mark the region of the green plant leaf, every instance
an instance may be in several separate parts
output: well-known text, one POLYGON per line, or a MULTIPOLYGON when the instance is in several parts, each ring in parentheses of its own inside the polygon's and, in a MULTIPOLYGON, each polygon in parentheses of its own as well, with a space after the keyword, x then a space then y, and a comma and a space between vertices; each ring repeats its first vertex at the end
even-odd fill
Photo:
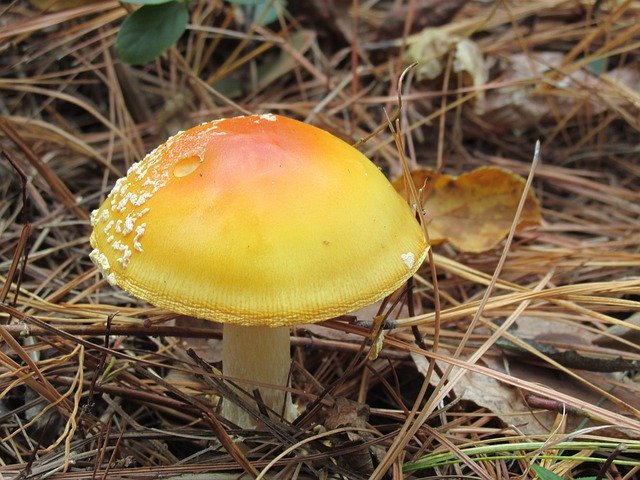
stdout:
POLYGON ((555 473, 537 464, 531 465, 532 470, 536 473, 540 480, 565 480, 555 473))
MULTIPOLYGON (((540 480, 566 480, 566 478, 562 477, 551 471, 534 463, 531 467, 533 471, 537 474, 540 480)), ((595 480, 597 477, 590 476, 588 477, 579 477, 574 480, 595 480)))
POLYGON ((253 21, 259 21, 260 25, 266 25, 278 19, 278 12, 284 9, 286 5, 286 0, 229 0, 231 4, 239 5, 254 6, 253 15, 253 21))
POLYGON ((153 60, 176 42, 185 31, 188 19, 188 11, 184 5, 176 1, 171 1, 157 5, 144 5, 126 18, 121 27, 118 35, 116 45, 119 56, 125 63, 134 64, 142 64, 153 60))

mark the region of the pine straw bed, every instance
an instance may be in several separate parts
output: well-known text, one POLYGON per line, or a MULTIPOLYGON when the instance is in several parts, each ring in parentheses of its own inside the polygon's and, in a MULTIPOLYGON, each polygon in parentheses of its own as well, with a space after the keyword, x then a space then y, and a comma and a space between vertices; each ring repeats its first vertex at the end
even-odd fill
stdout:
POLYGON ((127 9, 116 2, 94 2, 43 11, 34 3, 14 2, 0 7, 1 68, 0 167, 0 478, 182 478, 449 478, 534 478, 533 464, 562 475, 634 478, 640 468, 640 407, 637 384, 640 290, 640 128, 639 61, 640 5, 636 2, 517 1, 513 2, 312 2, 306 7, 291 5, 292 16, 266 27, 252 26, 231 5, 201 0, 190 3, 190 28, 174 49, 142 68, 122 65, 113 52, 115 36, 127 9), (89 215, 127 168, 172 133, 211 118, 270 111, 304 119, 358 145, 392 177, 402 172, 399 153, 385 119, 396 111, 398 78, 411 59, 403 56, 428 25, 443 25, 444 38, 472 38, 487 61, 488 81, 474 89, 474 71, 457 72, 451 48, 438 58, 443 72, 428 80, 416 69, 407 71, 399 117, 407 162, 457 174, 491 164, 531 178, 542 205, 543 223, 482 254, 459 252, 445 244, 433 248, 431 261, 412 282, 417 311, 389 311, 384 345, 376 359, 368 360, 374 310, 295 330, 292 392, 306 413, 293 424, 273 419, 260 431, 235 431, 215 414, 220 395, 233 395, 218 375, 220 328, 144 305, 105 283, 88 258, 89 215), (541 163, 532 171, 534 144, 541 139, 541 163), (525 75, 509 73, 524 59, 525 75))

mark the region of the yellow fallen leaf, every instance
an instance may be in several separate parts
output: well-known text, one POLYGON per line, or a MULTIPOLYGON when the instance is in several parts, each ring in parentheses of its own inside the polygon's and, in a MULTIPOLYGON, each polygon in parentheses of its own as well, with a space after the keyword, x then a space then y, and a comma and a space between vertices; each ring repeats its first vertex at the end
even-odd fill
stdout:
MULTIPOLYGON (((498 167, 482 167, 457 177, 437 173, 427 169, 422 169, 412 172, 412 178, 418 188, 424 187, 425 197, 423 201, 431 242, 435 244, 447 241, 460 251, 478 253, 491 249, 507 236, 526 182, 523 178, 498 167)), ((534 192, 530 190, 518 224, 519 230, 540 224, 541 218, 539 202, 534 192)), ((404 182, 402 177, 393 183, 398 191, 404 192, 404 182)))

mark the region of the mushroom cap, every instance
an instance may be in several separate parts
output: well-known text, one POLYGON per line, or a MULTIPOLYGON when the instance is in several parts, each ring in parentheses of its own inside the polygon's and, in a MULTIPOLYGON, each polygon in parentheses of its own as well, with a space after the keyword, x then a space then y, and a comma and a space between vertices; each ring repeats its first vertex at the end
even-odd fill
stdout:
POLYGON ((91 258, 109 282, 154 305, 200 318, 243 325, 283 326, 324 320, 371 304, 400 287, 420 266, 428 249, 424 235, 409 206, 372 162, 350 145, 321 129, 285 117, 268 114, 214 120, 175 135, 129 169, 127 176, 118 180, 105 202, 92 213, 91 258))

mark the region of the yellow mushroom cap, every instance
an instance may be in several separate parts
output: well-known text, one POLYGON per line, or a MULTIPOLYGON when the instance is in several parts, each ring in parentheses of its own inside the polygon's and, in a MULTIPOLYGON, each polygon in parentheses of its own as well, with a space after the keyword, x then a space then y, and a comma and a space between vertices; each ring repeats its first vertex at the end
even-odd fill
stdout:
POLYGON ((378 168, 356 149, 324 130, 284 117, 268 114, 215 120, 177 134, 130 168, 126 177, 119 179, 105 202, 92 215, 91 258, 110 282, 154 305, 184 314, 233 324, 282 326, 324 320, 375 302, 401 286, 420 266, 428 249, 423 233, 406 202, 400 197, 378 168))

